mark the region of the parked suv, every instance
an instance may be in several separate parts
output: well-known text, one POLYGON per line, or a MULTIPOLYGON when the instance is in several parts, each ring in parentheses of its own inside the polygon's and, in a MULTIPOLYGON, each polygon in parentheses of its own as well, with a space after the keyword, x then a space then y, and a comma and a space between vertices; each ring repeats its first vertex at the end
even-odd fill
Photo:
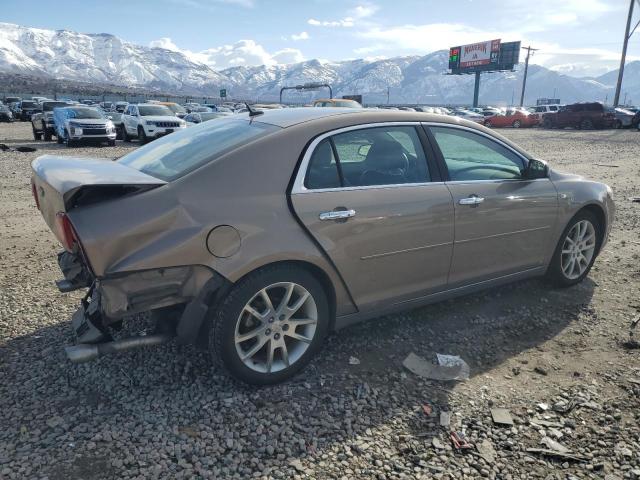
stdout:
POLYGON ((137 137, 142 144, 159 137, 166 135, 175 131, 186 127, 186 122, 178 118, 167 106, 156 104, 140 104, 136 105, 129 105, 122 116, 123 126, 123 138, 126 142, 130 141, 132 137, 137 137))
POLYGON ((37 101, 31 100, 22 100, 16 105, 15 112, 16 118, 22 121, 31 121, 31 115, 39 109, 39 105, 37 101))
POLYGON ((35 140, 39 140, 44 137, 44 141, 51 141, 53 135, 55 135, 55 126, 53 116, 53 108, 70 106, 68 102, 62 101, 45 101, 40 104, 40 109, 31 115, 31 119, 33 135, 35 140))
POLYGON ((106 142, 111 146, 115 146, 116 136, 116 129, 111 120, 107 118, 102 112, 95 108, 80 106, 71 106, 63 108, 54 108, 54 115, 55 129, 58 143, 64 143, 69 147, 73 146, 83 141, 106 142))
POLYGON ((566 105, 559 108, 557 113, 544 113, 542 119, 542 125, 546 128, 561 128, 570 127, 580 129, 609 128, 613 126, 615 121, 615 116, 611 113, 607 112, 602 104, 597 102, 591 103, 578 103, 566 105))

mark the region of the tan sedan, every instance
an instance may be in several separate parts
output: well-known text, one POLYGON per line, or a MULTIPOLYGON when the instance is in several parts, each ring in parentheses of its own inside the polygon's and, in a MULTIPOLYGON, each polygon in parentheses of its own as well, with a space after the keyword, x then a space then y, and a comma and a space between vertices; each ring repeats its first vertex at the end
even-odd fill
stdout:
POLYGON ((451 117, 412 112, 326 108, 301 108, 257 112, 204 123, 169 135, 113 161, 43 156, 33 162, 32 189, 41 214, 66 249, 58 258, 65 278, 57 283, 62 292, 88 287, 87 295, 72 320, 78 344, 66 348, 71 361, 81 362, 109 353, 171 340, 201 345, 236 377, 249 383, 266 384, 282 381, 302 369, 320 349, 327 332, 367 319, 521 279, 544 275, 558 286, 570 286, 584 279, 608 237, 615 210, 608 186, 556 171, 501 136, 477 124, 451 117), (128 316, 150 311, 158 326, 154 334, 115 340, 113 334, 128 316))

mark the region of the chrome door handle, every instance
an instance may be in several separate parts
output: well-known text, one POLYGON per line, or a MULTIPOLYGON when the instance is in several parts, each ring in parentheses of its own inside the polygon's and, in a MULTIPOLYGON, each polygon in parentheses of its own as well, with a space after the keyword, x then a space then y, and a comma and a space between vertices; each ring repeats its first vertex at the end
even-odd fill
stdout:
POLYGON ((465 198, 460 199, 459 202, 460 205, 477 205, 483 202, 485 198, 481 197, 475 196, 472 195, 472 196, 465 198))
POLYGON ((321 221, 334 220, 346 219, 355 216, 356 212, 352 209, 348 209, 346 210, 335 210, 327 212, 320 213, 319 218, 321 221))

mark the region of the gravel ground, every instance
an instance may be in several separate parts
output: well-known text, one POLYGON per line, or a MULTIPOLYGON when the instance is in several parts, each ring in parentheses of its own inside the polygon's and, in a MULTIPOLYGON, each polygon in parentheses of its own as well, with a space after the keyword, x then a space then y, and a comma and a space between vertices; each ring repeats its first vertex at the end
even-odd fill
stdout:
POLYGON ((52 282, 61 276, 54 259, 59 247, 34 207, 29 186, 29 163, 43 153, 114 158, 137 146, 118 143, 117 147, 66 149, 54 143, 32 142, 28 123, 0 124, 0 143, 37 146, 37 153, 0 152, 0 477, 13 479, 196 478, 486 478, 509 479, 640 478, 640 351, 626 348, 631 322, 640 313, 640 205, 627 199, 640 194, 637 131, 571 131, 503 130, 505 134, 555 167, 609 183, 614 190, 618 212, 612 236, 586 282, 569 289, 555 291, 536 279, 354 326, 329 337, 322 355, 301 375, 286 384, 267 388, 249 388, 210 368, 205 354, 192 348, 173 345, 141 350, 76 366, 65 360, 61 347, 72 340, 68 320, 81 294, 60 295, 52 282), (402 361, 410 351, 430 361, 436 353, 460 355, 471 366, 471 379, 461 382, 436 382, 423 379, 402 368, 402 361), (440 412, 451 413, 451 428, 477 447, 463 452, 452 447, 447 428, 440 426, 440 412), (573 458, 556 458, 526 449, 556 447, 554 440, 572 451, 573 458), (514 426, 493 424, 490 409, 498 406, 510 410, 514 426))

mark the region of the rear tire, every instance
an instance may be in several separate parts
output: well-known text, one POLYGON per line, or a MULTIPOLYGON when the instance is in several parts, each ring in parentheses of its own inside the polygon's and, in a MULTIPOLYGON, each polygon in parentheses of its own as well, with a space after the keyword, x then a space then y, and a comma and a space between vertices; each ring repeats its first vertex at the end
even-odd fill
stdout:
POLYGON ((604 226, 600 225, 596 217, 589 211, 584 210, 579 212, 571 219, 563 232, 557 245, 549 266, 546 273, 546 279, 552 284, 557 287, 568 287, 576 284, 582 281, 588 274, 597 256, 602 242, 604 226), (574 258, 574 263, 578 263, 575 269, 569 269, 568 267, 571 263, 571 252, 572 248, 571 237, 576 238, 576 230, 573 229, 579 224, 586 226, 591 225, 593 232, 593 252, 589 255, 579 255, 578 258, 574 258))
POLYGON ((43 127, 43 136, 45 141, 51 141, 52 139, 52 135, 50 131, 46 127, 43 127))
POLYGON ((490 120, 486 120, 484 124, 486 127, 491 128, 492 126, 492 122, 490 120))
POLYGON ((123 132, 124 128, 122 127, 116 127, 116 139, 119 140, 123 140, 123 132))
POLYGON ((542 124, 543 128, 549 129, 553 128, 553 121, 548 117, 544 117, 543 120, 542 124))
POLYGON ((221 365, 237 379, 250 384, 263 385, 278 383, 290 378, 304 368, 320 348, 328 330, 330 311, 326 294, 320 282, 306 270, 287 265, 262 268, 248 275, 237 283, 211 313, 208 322, 208 348, 214 365, 221 365), (269 303, 263 299, 266 291, 269 303), (295 310, 295 305, 300 302, 300 306, 295 310))
POLYGON ((58 135, 57 134, 56 139, 57 143, 59 144, 63 144, 64 142, 64 138, 62 136, 58 135))
POLYGON ((616 129, 622 129, 623 127, 622 122, 620 120, 616 120, 615 124, 614 125, 616 129))
POLYGON ((520 120, 516 120, 512 123, 512 127, 515 128, 520 128, 521 126, 521 124, 520 120))

